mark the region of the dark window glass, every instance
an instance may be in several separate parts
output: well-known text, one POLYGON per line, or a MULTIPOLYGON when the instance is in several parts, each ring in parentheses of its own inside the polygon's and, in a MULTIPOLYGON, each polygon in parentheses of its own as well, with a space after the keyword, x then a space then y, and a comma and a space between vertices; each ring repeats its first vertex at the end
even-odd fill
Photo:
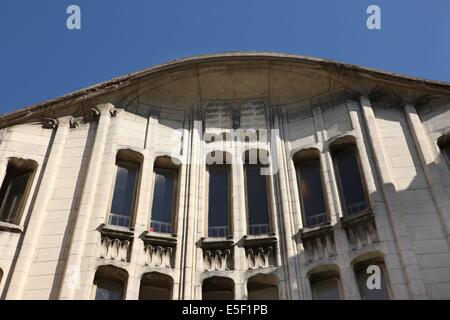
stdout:
POLYGON ((366 209, 368 205, 357 160, 356 155, 356 151, 354 148, 350 148, 343 151, 340 151, 334 154, 337 169, 339 176, 340 185, 345 209, 347 214, 353 214, 366 209))
POLYGON ((447 145, 443 148, 447 158, 449 165, 450 163, 450 144, 447 145))
POLYGON ((29 180, 33 171, 24 169, 8 166, 6 174, 0 192, 0 221, 17 224, 20 217, 20 211, 22 208, 25 198, 25 194, 29 180))
POLYGON ((269 220, 268 195, 267 188, 266 176, 261 174, 262 165, 252 165, 250 164, 245 166, 247 188, 246 192, 249 224, 249 234, 254 235, 267 233, 270 231, 269 220))
POLYGON ((228 185, 229 181, 228 172, 228 167, 225 165, 208 166, 209 177, 208 222, 208 236, 213 237, 222 237, 230 234, 229 225, 229 189, 228 185))
POLYGON ((115 225, 129 227, 131 222, 132 214, 133 210, 137 176, 139 166, 134 163, 122 162, 117 165, 117 169, 114 192, 109 220, 109 224, 115 225))
POLYGON ((202 286, 202 300, 234 300, 234 283, 231 279, 219 277, 213 277, 204 280, 202 286))
POLYGON ((320 224, 327 221, 322 184, 320 169, 321 169, 319 160, 315 160, 304 163, 298 165, 299 186, 300 196, 302 202, 303 214, 304 214, 307 226, 312 226, 320 224))
POLYGON ((123 300, 124 286, 123 282, 116 280, 112 280, 100 279, 95 282, 97 286, 95 300, 123 300))
POLYGON ((336 276, 331 278, 315 281, 311 284, 313 296, 313 300, 339 300, 341 299, 339 279, 336 276))
POLYGON ((380 275, 380 288, 374 288, 370 289, 367 285, 367 279, 374 273, 367 273, 367 266, 358 270, 357 275, 358 284, 361 296, 362 299, 369 300, 389 300, 389 296, 387 284, 384 271, 384 264, 376 264, 379 266, 381 274, 380 275))
POLYGON ((168 233, 172 233, 172 221, 174 206, 174 195, 177 172, 173 170, 159 169, 155 168, 155 183, 153 200, 152 213, 151 230, 159 232, 168 233))

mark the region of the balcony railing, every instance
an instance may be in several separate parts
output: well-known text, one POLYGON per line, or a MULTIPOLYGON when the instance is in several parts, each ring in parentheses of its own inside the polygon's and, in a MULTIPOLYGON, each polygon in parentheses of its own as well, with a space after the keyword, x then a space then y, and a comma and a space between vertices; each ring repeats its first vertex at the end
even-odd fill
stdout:
POLYGON ((129 227, 130 225, 130 218, 131 217, 118 214, 110 213, 109 218, 108 224, 118 226, 129 227))
POLYGON ((312 227, 327 222, 327 217, 326 213, 321 213, 317 214, 309 216, 306 217, 306 222, 308 227, 312 227))
POLYGON ((150 226, 150 231, 154 231, 162 233, 171 233, 172 231, 172 225, 171 223, 153 220, 152 219, 150 226))
POLYGON ((346 206, 347 214, 351 215, 362 211, 362 210, 367 209, 368 205, 366 201, 361 201, 363 202, 360 202, 349 205, 346 206))
POLYGON ((227 226, 215 226, 211 227, 208 227, 208 236, 211 237, 225 237, 229 235, 229 227, 227 226))
POLYGON ((268 224, 250 224, 249 227, 249 234, 252 235, 266 234, 270 232, 270 225, 268 224))

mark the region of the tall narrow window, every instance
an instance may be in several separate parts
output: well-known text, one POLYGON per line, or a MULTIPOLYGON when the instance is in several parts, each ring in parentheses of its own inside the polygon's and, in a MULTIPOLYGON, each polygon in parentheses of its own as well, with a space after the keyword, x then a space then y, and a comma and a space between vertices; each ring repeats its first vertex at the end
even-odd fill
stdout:
POLYGON ((30 186, 35 166, 36 165, 26 162, 26 163, 19 161, 17 165, 15 164, 15 160, 11 160, 7 167, 6 173, 0 192, 0 221, 15 224, 19 224, 26 200, 27 193, 30 186))
POLYGON ((444 152, 446 156, 446 159, 449 165, 450 165, 450 143, 447 143, 442 149, 444 152))
POLYGON ((172 233, 174 221, 176 202, 176 195, 178 171, 177 167, 173 165, 170 159, 164 157, 158 158, 155 162, 154 171, 154 186, 153 201, 151 219, 150 230, 163 233, 172 233))
POLYGON ((126 271, 112 266, 101 266, 97 271, 95 275, 94 281, 95 291, 95 300, 120 300, 124 299, 125 289, 125 285, 128 276, 126 271))
POLYGON ((388 282, 386 275, 386 269, 384 263, 364 263, 355 266, 355 272, 357 277, 358 285, 362 300, 390 300, 388 282), (372 265, 372 269, 368 268, 372 265), (369 281, 369 276, 371 278, 369 281))
POLYGON ((235 285, 233 280, 229 278, 214 276, 215 277, 208 278, 203 281, 202 288, 202 300, 234 300, 234 289, 235 285))
POLYGON ((256 164, 245 164, 246 184, 246 194, 248 215, 249 235, 256 235, 270 232, 269 206, 268 193, 267 176, 261 173, 262 165, 256 164))
POLYGON ((230 225, 230 209, 229 186, 229 167, 226 165, 210 165, 208 168, 209 177, 208 210, 208 237, 223 237, 231 234, 230 225))
POLYGON ((299 194, 305 226, 312 227, 323 223, 328 220, 326 210, 324 196, 320 162, 319 157, 320 155, 318 150, 311 150, 303 150, 295 156, 294 160, 296 163, 295 168, 296 166, 299 194))
POLYGON ((336 167, 343 205, 345 210, 346 214, 351 215, 362 211, 368 208, 368 203, 362 180, 362 177, 360 172, 356 149, 353 146, 336 152, 333 155, 336 167))
POLYGON ((109 220, 109 224, 127 227, 131 226, 136 192, 136 185, 139 169, 139 165, 135 163, 123 161, 119 161, 117 164, 116 178, 113 198, 109 220))
POLYGON ((323 275, 318 275, 314 277, 311 281, 312 296, 314 300, 342 300, 342 291, 339 276, 337 275, 329 275, 328 272, 323 275))
POLYGON ((139 300, 170 300, 172 295, 173 281, 171 277, 156 272, 152 272, 143 275, 142 277, 140 289, 139 294, 139 300))

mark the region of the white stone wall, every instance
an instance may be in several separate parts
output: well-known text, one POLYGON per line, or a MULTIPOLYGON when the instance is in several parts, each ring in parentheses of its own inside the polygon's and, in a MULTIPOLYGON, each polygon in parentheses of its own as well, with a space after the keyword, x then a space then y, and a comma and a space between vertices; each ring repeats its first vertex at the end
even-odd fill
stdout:
MULTIPOLYGON (((267 148, 277 160, 280 171, 270 178, 272 222, 276 239, 276 265, 269 268, 247 271, 245 249, 239 245, 234 245, 233 270, 205 272, 203 266, 203 250, 197 245, 206 235, 206 174, 201 154, 216 147, 202 140, 202 131, 192 120, 202 120, 197 112, 165 111, 146 117, 106 104, 98 106, 98 120, 85 118, 74 126, 69 116, 60 118, 58 128, 44 129, 41 124, 14 125, 3 130, 0 148, 0 162, 15 157, 36 160, 38 167, 21 222, 22 232, 0 230, 0 266, 4 274, 0 284, 0 294, 6 299, 91 299, 94 276, 98 266, 112 264, 128 272, 127 299, 138 299, 140 279, 144 273, 155 271, 171 276, 174 283, 172 299, 201 299, 201 284, 204 279, 213 276, 229 277, 235 281, 235 299, 247 298, 247 278, 259 273, 272 273, 278 276, 280 299, 311 299, 309 277, 313 272, 338 269, 345 299, 360 299, 352 263, 376 256, 384 259, 394 299, 450 299, 449 198, 450 182, 449 168, 436 145, 437 138, 450 128, 450 112, 448 103, 420 111, 418 118, 413 106, 403 107, 361 98, 326 106, 314 100, 287 106, 271 106, 267 100, 266 124, 257 123, 280 131, 280 136, 259 147, 267 148), (193 164, 183 164, 180 169, 175 258, 173 268, 145 266, 142 233, 148 229, 153 191, 153 166, 155 157, 172 154, 177 143, 180 147, 179 156, 199 161, 193 164), (97 228, 106 223, 111 199, 116 153, 123 149, 128 149, 142 156, 139 196, 129 261, 116 261, 100 258, 101 235, 97 228), (378 241, 352 250, 342 220, 343 215, 330 150, 332 143, 349 136, 355 139, 370 204, 374 216, 378 241), (301 235, 303 224, 292 155, 305 148, 319 149, 327 204, 330 217, 330 234, 334 240, 335 255, 309 261, 301 235), (431 150, 432 160, 426 150, 431 150)), ((241 165, 232 168, 233 224, 233 242, 238 243, 247 233, 245 206, 244 173, 241 165)), ((235 162, 250 145, 234 145, 217 147, 232 154, 235 162)))

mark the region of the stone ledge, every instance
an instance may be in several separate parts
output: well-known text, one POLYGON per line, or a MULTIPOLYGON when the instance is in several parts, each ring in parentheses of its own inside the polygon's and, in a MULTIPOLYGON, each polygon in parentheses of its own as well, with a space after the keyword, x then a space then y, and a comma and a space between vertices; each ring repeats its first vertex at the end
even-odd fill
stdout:
POLYGON ((0 222, 0 230, 10 232, 17 233, 21 233, 25 230, 24 229, 22 226, 14 224, 1 221, 0 222))

